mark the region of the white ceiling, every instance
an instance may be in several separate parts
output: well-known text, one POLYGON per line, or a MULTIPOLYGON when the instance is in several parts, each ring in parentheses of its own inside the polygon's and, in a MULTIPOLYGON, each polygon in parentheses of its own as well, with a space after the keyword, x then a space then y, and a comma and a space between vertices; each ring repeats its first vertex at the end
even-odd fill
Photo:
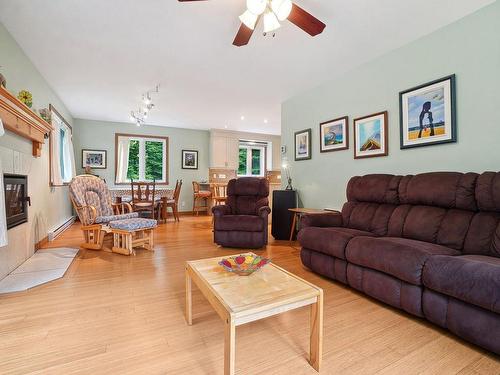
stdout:
POLYGON ((452 22, 494 1, 490 0, 323 0, 294 0, 298 4, 328 25, 322 35, 312 38, 289 22, 284 23, 275 38, 263 37, 261 30, 255 32, 248 46, 239 48, 231 44, 239 26, 238 15, 245 9, 245 0, 212 0, 203 2, 181 3, 174 0, 0 0, 0 19, 64 102, 74 117, 113 121, 128 121, 130 110, 136 109, 142 93, 160 82, 162 91, 156 98, 157 108, 151 113, 148 124, 203 129, 220 128, 280 134, 280 104, 289 97, 313 87, 350 69, 452 22))

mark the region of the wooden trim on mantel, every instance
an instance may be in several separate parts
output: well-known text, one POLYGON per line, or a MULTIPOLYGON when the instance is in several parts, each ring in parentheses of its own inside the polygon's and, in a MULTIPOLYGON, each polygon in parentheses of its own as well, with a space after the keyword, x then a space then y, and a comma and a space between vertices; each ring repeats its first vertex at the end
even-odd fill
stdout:
POLYGON ((41 153, 42 145, 45 141, 45 135, 50 133, 54 128, 13 95, 4 88, 0 86, 0 117, 3 123, 5 129, 32 141, 33 145, 32 153, 34 157, 40 157, 41 153))

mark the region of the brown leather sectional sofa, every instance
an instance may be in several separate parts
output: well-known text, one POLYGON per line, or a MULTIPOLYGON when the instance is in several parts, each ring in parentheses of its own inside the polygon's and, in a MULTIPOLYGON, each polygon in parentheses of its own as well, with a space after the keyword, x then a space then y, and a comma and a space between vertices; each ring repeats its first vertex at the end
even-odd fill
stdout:
POLYGON ((436 172, 412 176, 372 175, 351 178, 347 187, 347 200, 340 214, 305 215, 302 220, 299 240, 302 246, 301 259, 304 265, 317 273, 348 285, 388 304, 430 321, 481 347, 500 354, 500 173, 488 172, 482 174, 470 173, 436 172))

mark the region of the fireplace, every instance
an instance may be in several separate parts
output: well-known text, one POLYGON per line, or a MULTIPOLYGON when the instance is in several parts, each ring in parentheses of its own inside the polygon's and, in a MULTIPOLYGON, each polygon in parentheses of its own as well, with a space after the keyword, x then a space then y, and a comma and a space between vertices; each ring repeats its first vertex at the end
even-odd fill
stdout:
POLYGON ((31 205, 30 197, 26 196, 28 192, 27 187, 27 176, 12 174, 4 174, 5 209, 6 210, 7 230, 28 221, 28 205, 31 205))

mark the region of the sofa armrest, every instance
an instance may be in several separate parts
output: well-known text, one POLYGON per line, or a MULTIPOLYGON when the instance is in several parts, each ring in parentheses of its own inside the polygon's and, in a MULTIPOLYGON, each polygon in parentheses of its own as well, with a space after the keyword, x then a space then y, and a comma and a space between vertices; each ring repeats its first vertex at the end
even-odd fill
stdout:
POLYGON ((269 206, 262 206, 264 207, 260 207, 257 211, 258 216, 265 218, 270 214, 271 210, 269 206))
POLYGON ((212 212, 215 218, 216 217, 221 217, 225 215, 229 215, 231 212, 231 210, 229 206, 227 205, 217 205, 212 207, 212 212))
POLYGON ((300 225, 301 229, 308 227, 338 227, 342 226, 342 217, 341 213, 337 212, 326 212, 328 213, 312 214, 305 214, 301 216, 300 225))

